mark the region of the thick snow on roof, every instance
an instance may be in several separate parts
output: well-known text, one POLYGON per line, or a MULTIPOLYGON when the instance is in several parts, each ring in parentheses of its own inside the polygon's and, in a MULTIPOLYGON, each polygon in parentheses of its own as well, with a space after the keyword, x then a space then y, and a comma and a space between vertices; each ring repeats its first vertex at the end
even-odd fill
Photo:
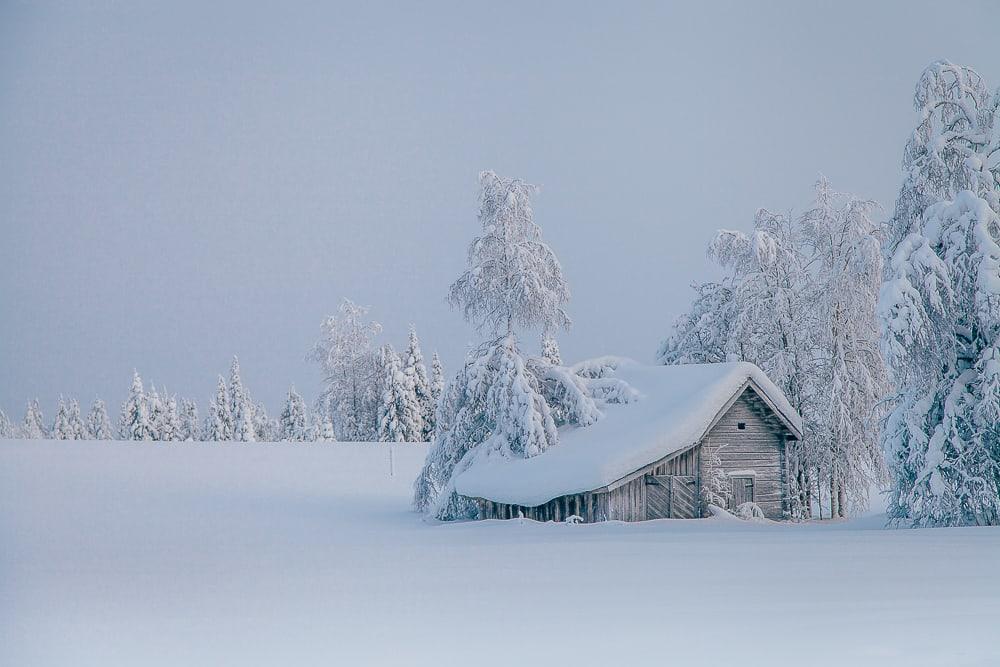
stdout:
POLYGON ((478 461, 455 479, 456 491, 465 496, 483 498, 502 503, 536 506, 560 496, 602 488, 672 453, 686 448, 700 441, 719 413, 741 388, 751 381, 798 434, 801 430, 800 419, 783 394, 757 366, 745 362, 659 366, 645 366, 625 360, 613 374, 624 380, 640 393, 640 399, 634 403, 604 406, 604 419, 588 427, 561 428, 559 443, 536 457, 527 459, 478 461))

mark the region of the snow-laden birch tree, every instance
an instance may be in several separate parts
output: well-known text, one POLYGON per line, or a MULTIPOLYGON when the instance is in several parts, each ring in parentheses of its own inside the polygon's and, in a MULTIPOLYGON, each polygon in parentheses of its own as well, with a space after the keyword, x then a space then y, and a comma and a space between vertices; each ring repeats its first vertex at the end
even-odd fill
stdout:
POLYGON ((878 405, 887 390, 887 374, 878 351, 877 298, 882 272, 879 226, 872 219, 875 203, 834 192, 823 178, 817 184, 814 206, 799 217, 759 210, 752 234, 726 230, 718 232, 708 253, 728 274, 722 282, 695 284, 696 297, 689 312, 681 316, 657 353, 662 363, 706 363, 741 359, 757 364, 781 387, 804 421, 804 440, 788 444, 793 517, 808 517, 826 495, 829 513, 843 517, 851 504, 856 508, 866 505, 869 485, 885 476, 878 445, 878 405))
POLYGON ((468 355, 464 366, 443 393, 437 413, 437 432, 426 462, 415 486, 415 508, 429 512, 441 520, 477 515, 475 504, 455 494, 452 478, 480 458, 525 458, 539 454, 557 442, 558 434, 549 408, 517 345, 515 328, 554 331, 571 323, 564 309, 570 293, 558 260, 533 220, 531 198, 538 189, 518 179, 502 178, 490 170, 480 173, 480 236, 474 239, 468 250, 468 268, 451 286, 448 299, 488 339, 468 355))
POLYGON ((894 522, 918 526, 1000 524, 1000 243, 1000 89, 992 93, 981 76, 972 69, 940 60, 927 68, 917 83, 914 101, 920 119, 906 146, 903 161, 903 182, 890 226, 888 275, 880 300, 884 352, 899 391, 882 440, 893 480, 888 513, 894 522))
POLYGON ((323 389, 316 403, 318 420, 322 415, 318 414, 323 409, 331 410, 329 416, 336 425, 338 439, 345 441, 375 441, 377 433, 377 412, 380 395, 377 389, 380 372, 377 355, 373 347, 374 339, 381 331, 381 324, 368 320, 369 308, 360 306, 345 297, 339 308, 338 315, 327 317, 321 325, 321 335, 308 356, 319 365, 323 376, 323 389))

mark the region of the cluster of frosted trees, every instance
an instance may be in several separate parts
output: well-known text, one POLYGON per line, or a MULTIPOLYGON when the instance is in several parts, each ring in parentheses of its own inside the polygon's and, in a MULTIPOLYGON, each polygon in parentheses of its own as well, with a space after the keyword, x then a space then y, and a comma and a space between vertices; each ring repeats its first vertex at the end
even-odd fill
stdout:
POLYGON ((417 335, 411 326, 405 350, 400 353, 390 344, 376 346, 375 340, 381 331, 381 325, 368 319, 368 309, 344 298, 337 314, 326 318, 321 325, 321 336, 308 355, 320 368, 323 378, 323 388, 317 403, 317 417, 328 425, 333 436, 342 441, 421 442, 430 440, 436 428, 435 410, 444 383, 442 366, 437 353, 433 355, 429 374, 417 335))
POLYGON ((974 70, 940 61, 926 69, 916 86, 915 105, 920 119, 904 150, 903 183, 892 217, 884 224, 873 224, 874 204, 834 193, 823 180, 818 185, 813 208, 796 218, 760 211, 752 234, 719 231, 708 252, 727 273, 721 281, 695 284, 696 295, 689 312, 680 317, 658 352, 662 363, 694 363, 741 359, 759 364, 784 390, 804 418, 805 437, 789 451, 796 515, 809 516, 826 504, 831 515, 842 516, 848 506, 863 503, 869 484, 882 480, 885 465, 890 485, 889 515, 898 524, 922 526, 1000 524, 1000 121, 1000 90, 992 91, 974 70))
POLYGON ((845 516, 849 507, 865 504, 870 483, 885 478, 877 432, 871 428, 880 418, 880 403, 888 391, 887 376, 878 347, 877 299, 883 271, 880 231, 872 217, 877 210, 875 203, 835 192, 823 178, 816 185, 814 203, 798 217, 759 210, 752 233, 720 230, 710 245, 709 254, 726 273, 721 281, 695 284, 696 297, 689 312, 680 317, 657 354, 662 363, 699 363, 732 360, 750 361, 763 368, 782 389, 803 418, 804 438, 788 445, 793 517, 802 518, 825 511, 832 516, 845 516))
MULTIPOLYGON (((443 371, 436 353, 428 376, 416 332, 411 329, 407 348, 401 358, 389 344, 363 354, 369 374, 358 380, 356 396, 342 395, 328 385, 313 411, 294 387, 290 388, 279 418, 270 418, 262 404, 253 400, 241 377, 239 360, 234 357, 228 380, 220 375, 204 419, 200 420, 196 402, 159 390, 153 385, 146 389, 138 372, 134 372, 130 390, 114 427, 103 400, 96 399, 85 417, 77 400, 60 400, 53 424, 47 425, 36 399, 28 403, 22 424, 16 425, 0 410, 0 438, 83 440, 182 441, 331 441, 341 439, 368 441, 413 442, 429 440, 434 430, 434 410, 443 385, 443 371), (351 412, 351 400, 361 398, 362 410, 351 412)), ((366 312, 346 300, 340 311, 352 317, 366 312)), ((333 317, 327 323, 336 330, 342 325, 333 317)))

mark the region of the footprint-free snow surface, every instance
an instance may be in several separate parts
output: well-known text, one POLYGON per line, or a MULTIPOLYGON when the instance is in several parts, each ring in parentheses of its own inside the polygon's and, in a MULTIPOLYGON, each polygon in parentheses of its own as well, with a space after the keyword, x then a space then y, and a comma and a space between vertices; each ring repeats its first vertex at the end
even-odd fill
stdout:
POLYGON ((0 441, 0 665, 18 667, 409 665, 717 665, 1000 665, 1000 529, 882 530, 880 516, 827 525, 760 525, 720 519, 596 525, 542 524, 524 521, 436 524, 424 522, 409 509, 411 484, 427 450, 418 444, 390 447, 367 444, 250 444, 0 441))

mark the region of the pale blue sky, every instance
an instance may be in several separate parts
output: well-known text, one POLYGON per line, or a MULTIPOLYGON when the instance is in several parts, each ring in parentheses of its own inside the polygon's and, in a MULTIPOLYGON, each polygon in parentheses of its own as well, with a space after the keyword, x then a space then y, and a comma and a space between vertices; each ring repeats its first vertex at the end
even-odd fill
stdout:
POLYGON ((240 355, 248 387, 274 411, 292 381, 312 397, 319 373, 303 359, 323 319, 345 295, 371 306, 389 341, 402 345, 408 322, 416 324, 427 354, 438 348, 452 370, 475 333, 444 302, 447 286, 460 271, 476 224, 476 174, 486 167, 542 185, 535 216, 572 281, 574 329, 560 338, 568 360, 610 352, 650 361, 670 322, 689 300, 688 283, 710 271, 703 250, 716 227, 749 228, 756 208, 803 208, 820 171, 838 188, 893 204, 902 146, 913 123, 912 88, 923 67, 939 57, 974 66, 996 86, 1000 83, 1000 3, 578 3, 265 3, 71 3, 4 2, 0 12, 0 407, 19 420, 27 397, 39 396, 49 420, 58 394, 120 402, 134 366, 149 380, 204 404, 234 352, 240 355))

